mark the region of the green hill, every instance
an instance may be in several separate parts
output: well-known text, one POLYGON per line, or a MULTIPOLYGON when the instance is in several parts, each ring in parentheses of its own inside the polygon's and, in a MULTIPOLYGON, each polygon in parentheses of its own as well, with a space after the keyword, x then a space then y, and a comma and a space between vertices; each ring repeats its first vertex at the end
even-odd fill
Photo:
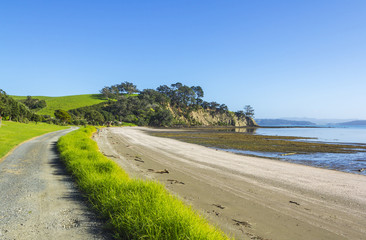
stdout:
MULTIPOLYGON (((54 111, 58 109, 61 109, 66 111, 82 107, 94 105, 105 101, 100 94, 85 94, 83 95, 77 95, 57 97, 37 96, 32 96, 32 98, 38 99, 46 101, 47 105, 46 107, 38 111, 37 113, 43 115, 49 115, 54 116, 54 111)), ((26 99, 26 96, 12 96, 14 99, 19 100, 26 99)))

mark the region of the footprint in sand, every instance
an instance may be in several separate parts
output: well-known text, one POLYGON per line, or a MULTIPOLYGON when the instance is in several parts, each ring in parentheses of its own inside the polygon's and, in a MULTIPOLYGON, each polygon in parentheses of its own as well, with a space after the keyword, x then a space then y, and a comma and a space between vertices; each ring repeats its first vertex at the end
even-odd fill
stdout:
POLYGON ((221 209, 225 209, 225 207, 219 204, 212 204, 212 205, 221 209))
POLYGON ((186 183, 177 180, 171 179, 166 180, 172 184, 183 184, 183 185, 186 183))

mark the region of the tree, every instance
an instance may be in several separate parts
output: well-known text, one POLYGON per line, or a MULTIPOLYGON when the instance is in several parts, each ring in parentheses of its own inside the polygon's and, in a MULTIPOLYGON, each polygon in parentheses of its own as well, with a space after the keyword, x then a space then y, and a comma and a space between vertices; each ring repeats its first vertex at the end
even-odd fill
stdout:
POLYGON ((169 110, 165 109, 157 109, 155 112, 155 114, 151 116, 150 120, 149 125, 154 126, 169 126, 171 125, 173 120, 173 116, 169 110))
POLYGON ((27 96, 27 98, 23 100, 21 100, 19 101, 26 105, 29 109, 36 110, 42 109, 42 108, 46 107, 47 104, 46 104, 45 100, 41 100, 30 97, 32 96, 27 96))
POLYGON ((58 109, 60 110, 55 110, 54 114, 56 118, 60 120, 60 121, 64 123, 69 122, 70 122, 71 118, 70 114, 64 110, 58 109))
POLYGON ((189 87, 184 85, 184 86, 179 87, 179 88, 177 91, 177 105, 186 106, 187 106, 191 105, 195 103, 195 92, 189 87))
POLYGON ((101 91, 100 89, 100 92, 104 98, 108 99, 111 98, 115 98, 115 97, 112 92, 112 89, 109 87, 105 86, 101 91))
POLYGON ((216 112, 217 108, 221 105, 220 104, 214 101, 213 101, 209 103, 209 107, 211 110, 215 110, 216 112))
POLYGON ((169 100, 167 95, 155 90, 151 89, 143 89, 145 90, 141 91, 138 97, 140 100, 144 100, 150 103, 151 104, 158 103, 162 105, 166 105, 166 102, 167 104, 169 100))
POLYGON ((169 87, 166 85, 163 85, 159 86, 156 90, 161 93, 166 95, 167 97, 171 98, 172 96, 172 94, 173 90, 169 87))
POLYGON ((195 92, 196 98, 196 105, 198 105, 202 104, 203 101, 202 100, 203 96, 204 98, 204 93, 202 88, 199 86, 192 86, 191 89, 195 92))
POLYGON ((245 114, 243 110, 238 110, 240 111, 235 112, 235 115, 239 118, 244 118, 245 116, 245 114))
POLYGON ((250 118, 254 117, 254 108, 249 105, 246 105, 244 108, 244 113, 246 117, 252 117, 250 118))
POLYGON ((140 91, 137 88, 137 86, 130 82, 129 82, 126 81, 122 83, 117 86, 121 94, 130 94, 137 93, 140 91))
POLYGON ((101 124, 103 123, 105 119, 102 113, 99 112, 95 110, 90 110, 92 111, 89 111, 85 113, 85 117, 88 121, 93 123, 94 124, 101 124))
POLYGON ((221 104, 218 109, 220 113, 223 113, 228 112, 228 109, 227 105, 223 104, 221 104))

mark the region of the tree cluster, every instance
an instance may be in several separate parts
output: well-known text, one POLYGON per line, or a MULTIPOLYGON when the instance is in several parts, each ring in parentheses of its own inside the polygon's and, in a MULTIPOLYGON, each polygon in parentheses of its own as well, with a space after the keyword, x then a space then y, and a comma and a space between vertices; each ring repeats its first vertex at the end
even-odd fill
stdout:
POLYGON ((182 108, 187 107, 198 106, 202 104, 202 97, 204 97, 204 93, 202 88, 199 86, 194 86, 190 87, 182 84, 183 83, 178 82, 176 83, 171 85, 170 87, 166 85, 162 85, 157 88, 157 91, 163 94, 168 98, 171 105, 177 107, 182 108))
MULTIPOLYGON (((220 104, 216 102, 207 102, 202 100, 204 93, 203 89, 199 86, 194 86, 190 87, 178 82, 169 86, 165 85, 159 86, 156 90, 152 89, 145 89, 142 91, 138 91, 136 85, 128 82, 123 83, 104 88, 100 91, 105 98, 110 99, 109 101, 92 106, 84 107, 68 111, 71 116, 72 120, 75 124, 83 122, 96 125, 100 124, 127 122, 139 125, 164 126, 171 126, 175 121, 172 112, 176 115, 188 118, 191 111, 201 108, 211 112, 211 114, 221 113, 222 114, 229 113, 228 107, 224 104, 220 104), (137 95, 130 95, 137 92, 140 93, 137 95)), ((239 111, 235 113, 239 118, 250 117, 254 116, 254 111, 248 104, 243 111, 239 111)))
POLYGON ((236 112, 235 113, 238 118, 242 118, 247 117, 253 118, 254 116, 254 109, 253 107, 249 105, 245 105, 244 107, 244 111, 242 110, 240 110, 236 112))
POLYGON ((36 111, 46 107, 47 105, 45 100, 41 100, 30 97, 32 96, 27 96, 27 98, 23 100, 20 100, 20 102, 21 102, 29 108, 29 109, 34 110, 36 111))
POLYGON ((5 120, 9 120, 21 122, 35 121, 38 122, 43 120, 42 116, 36 114, 31 111, 27 106, 22 103, 15 100, 11 97, 6 94, 6 92, 0 89, 0 116, 4 118, 5 120))
POLYGON ((173 117, 170 111, 164 107, 168 102, 168 98, 164 95, 152 89, 146 89, 142 91, 136 96, 127 96, 125 95, 119 96, 117 101, 110 101, 91 106, 70 110, 69 112, 72 118, 76 121, 86 121, 90 124, 99 125, 105 124, 106 122, 116 124, 124 122, 134 123, 138 125, 165 126, 172 125, 173 117))
POLYGON ((122 96, 127 94, 131 94, 138 93, 139 91, 136 86, 132 83, 125 81, 125 82, 111 86, 107 86, 100 90, 101 95, 105 98, 108 99, 117 99, 122 96))

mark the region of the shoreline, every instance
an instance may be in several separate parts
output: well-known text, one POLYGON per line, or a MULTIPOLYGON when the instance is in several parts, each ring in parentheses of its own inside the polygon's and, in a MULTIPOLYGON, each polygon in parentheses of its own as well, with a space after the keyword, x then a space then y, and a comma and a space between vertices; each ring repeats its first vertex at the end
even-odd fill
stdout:
POLYGON ((212 149, 198 145, 186 143, 171 139, 154 137, 146 134, 144 130, 163 131, 155 129, 135 127, 137 128, 104 128, 95 138, 101 151, 115 161, 133 177, 160 181, 172 192, 230 235, 234 236, 238 239, 250 239, 256 237, 260 239, 333 239, 362 238, 366 232, 364 228, 366 224, 366 177, 359 175, 324 169, 276 160, 245 156, 212 149), (157 170, 167 170, 168 173, 160 174, 157 170))
POLYGON ((165 137, 185 142, 197 144, 203 146, 246 156, 274 159, 281 161, 335 170, 357 174, 366 176, 366 144, 361 143, 339 142, 331 142, 309 137, 312 134, 306 134, 306 137, 300 137, 290 132, 288 136, 283 133, 278 134, 269 132, 260 133, 250 132, 250 128, 241 130, 229 128, 212 128, 204 129, 174 129, 154 131, 150 131, 149 134, 159 137, 165 137))

